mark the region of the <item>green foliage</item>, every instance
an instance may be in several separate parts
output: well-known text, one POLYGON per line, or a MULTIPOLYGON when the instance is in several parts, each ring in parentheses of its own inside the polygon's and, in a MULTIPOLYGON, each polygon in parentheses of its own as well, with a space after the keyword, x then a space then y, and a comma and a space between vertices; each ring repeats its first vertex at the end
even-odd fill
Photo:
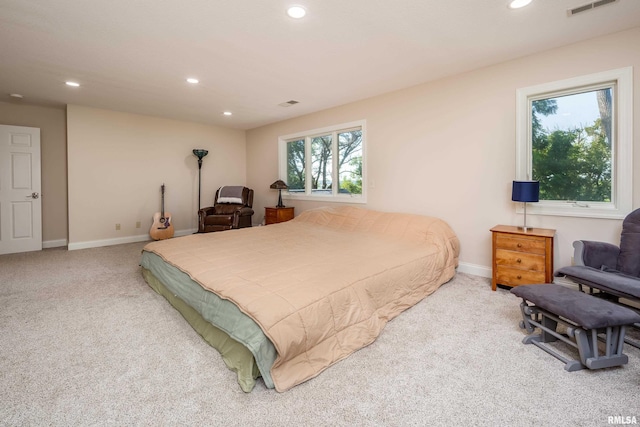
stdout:
POLYGON ((312 178, 312 189, 321 190, 330 189, 332 183, 331 176, 331 172, 332 152, 331 154, 332 139, 331 135, 312 138, 311 143, 312 178))
POLYGON ((355 169, 351 172, 349 172, 349 178, 343 178, 340 182, 340 189, 345 190, 352 194, 362 194, 362 157, 355 157, 350 160, 350 165, 355 169))
POLYGON ((555 130, 550 132, 542 128, 537 114, 549 115, 554 113, 557 108, 553 99, 533 102, 532 127, 533 179, 540 181, 540 200, 590 201, 605 202, 611 201, 611 151, 602 121, 598 119, 590 126, 579 127, 569 130, 555 130))
POLYGON ((305 190, 305 169, 304 167, 305 163, 304 159, 305 153, 305 140, 298 140, 287 143, 287 184, 290 190, 305 190))
MULTIPOLYGON (((338 133, 337 173, 336 175, 340 183, 339 188, 340 193, 362 194, 362 130, 351 130, 338 133)), ((310 186, 313 191, 328 192, 332 189, 334 176, 333 171, 332 135, 323 135, 311 138, 309 147, 311 155, 311 179, 310 186)), ((305 166, 305 139, 287 142, 287 182, 290 191, 300 190, 304 191, 306 175, 305 166)))

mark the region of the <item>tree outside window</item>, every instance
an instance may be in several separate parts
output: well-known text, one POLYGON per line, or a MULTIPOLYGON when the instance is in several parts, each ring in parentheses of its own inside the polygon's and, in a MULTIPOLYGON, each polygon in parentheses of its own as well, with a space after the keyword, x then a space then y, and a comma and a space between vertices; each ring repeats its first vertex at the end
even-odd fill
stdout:
POLYGON ((342 199, 346 197, 363 199, 363 175, 364 133, 362 125, 345 128, 336 127, 328 129, 324 132, 309 132, 307 136, 297 136, 285 139, 281 137, 281 147, 286 147, 286 181, 289 187, 289 194, 296 195, 335 197, 342 199))
POLYGON ((531 204, 528 213, 535 214, 617 219, 625 217, 632 209, 633 109, 633 68, 626 67, 518 89, 516 95, 516 180, 540 180, 540 202, 531 204))
POLYGON ((612 132, 611 128, 612 112, 612 94, 613 88, 601 89, 532 101, 532 179, 540 181, 540 200, 553 200, 595 202, 612 202, 612 132))

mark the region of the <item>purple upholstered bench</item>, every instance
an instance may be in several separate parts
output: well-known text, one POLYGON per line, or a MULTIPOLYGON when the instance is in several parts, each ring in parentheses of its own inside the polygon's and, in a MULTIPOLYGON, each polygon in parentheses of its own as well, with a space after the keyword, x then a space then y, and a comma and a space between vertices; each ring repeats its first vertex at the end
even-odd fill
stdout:
POLYGON ((523 339, 523 344, 533 344, 564 362, 566 371, 573 371, 585 368, 595 369, 618 366, 628 363, 628 357, 622 353, 626 326, 640 322, 640 315, 628 308, 563 286, 552 284, 523 285, 512 288, 511 292, 522 299, 521 306, 523 321, 519 325, 531 334, 523 339), (559 339, 577 349, 581 360, 572 360, 545 344, 559 339), (557 332, 557 323, 567 326, 567 335, 557 332), (598 346, 599 334, 604 341, 604 351, 601 355, 598 346), (540 334, 534 334, 535 327, 540 328, 540 334))

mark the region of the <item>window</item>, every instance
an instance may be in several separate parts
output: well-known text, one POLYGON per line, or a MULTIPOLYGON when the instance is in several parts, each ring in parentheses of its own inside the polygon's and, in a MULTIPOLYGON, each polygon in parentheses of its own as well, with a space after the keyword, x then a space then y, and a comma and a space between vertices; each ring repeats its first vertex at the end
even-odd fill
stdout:
POLYGON ((609 218, 624 218, 632 207, 632 68, 625 68, 521 89, 517 90, 516 123, 517 144, 516 151, 516 180, 540 180, 540 202, 529 205, 529 213, 554 215, 609 218))
POLYGON ((361 121, 279 137, 279 150, 280 178, 288 184, 288 197, 306 200, 324 200, 357 203, 366 203, 365 188, 364 184, 365 180, 365 121, 361 121))

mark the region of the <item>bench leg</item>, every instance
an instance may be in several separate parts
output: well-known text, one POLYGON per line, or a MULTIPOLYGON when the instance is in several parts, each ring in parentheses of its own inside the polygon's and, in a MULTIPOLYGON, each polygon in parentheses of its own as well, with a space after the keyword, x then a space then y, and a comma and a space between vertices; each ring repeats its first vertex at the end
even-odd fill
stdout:
POLYGON ((628 356, 622 353, 625 340, 626 326, 616 326, 604 328, 587 330, 534 305, 529 305, 523 300, 521 304, 521 311, 524 319, 519 325, 530 333, 523 340, 523 344, 533 344, 553 356, 565 363, 565 371, 576 371, 584 368, 597 369, 623 365, 628 363, 628 356), (560 340, 578 350, 580 360, 570 359, 561 353, 545 344, 560 340), (559 323, 567 326, 567 336, 556 332, 559 323), (598 344, 599 340, 604 342, 604 354, 600 354, 598 344), (533 333, 537 327, 541 330, 539 334, 533 333))
POLYGON ((590 369, 597 369, 618 366, 628 363, 628 356, 622 353, 625 333, 625 326, 619 326, 615 327, 608 327, 600 331, 594 330, 585 330, 581 328, 575 329, 574 333, 580 356, 582 363, 590 369), (605 353, 600 356, 598 346, 598 332, 604 334, 605 353))
POLYGON ((565 363, 565 370, 570 372, 583 369, 586 367, 578 360, 571 359, 545 344, 561 340, 574 347, 576 347, 575 343, 557 332, 557 328, 558 322, 564 322, 550 313, 535 306, 530 306, 523 300, 521 304, 521 311, 523 316, 523 320, 520 325, 524 329, 530 334, 523 339, 523 344, 532 344, 565 363), (535 328, 539 328, 541 333, 537 334, 534 333, 535 328))

